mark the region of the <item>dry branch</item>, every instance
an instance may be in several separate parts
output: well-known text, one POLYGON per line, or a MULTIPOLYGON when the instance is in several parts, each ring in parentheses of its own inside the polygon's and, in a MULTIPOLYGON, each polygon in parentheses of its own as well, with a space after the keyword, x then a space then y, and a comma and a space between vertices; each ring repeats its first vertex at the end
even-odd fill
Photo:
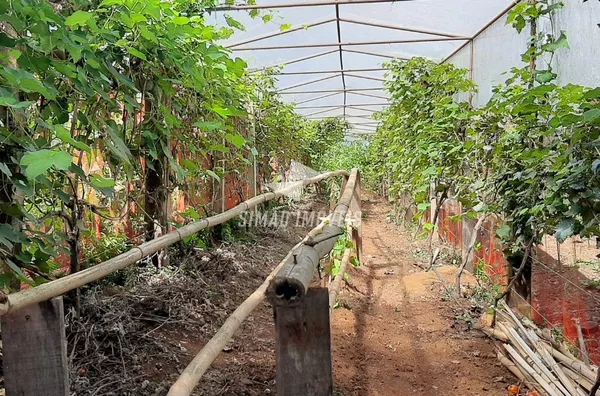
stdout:
POLYGON ((467 252, 463 259, 463 261, 459 269, 456 278, 457 288, 457 292, 460 296, 461 292, 461 277, 467 264, 468 264, 469 258, 474 249, 479 231, 487 218, 487 215, 482 215, 478 220, 474 227, 473 232, 470 239, 467 252))

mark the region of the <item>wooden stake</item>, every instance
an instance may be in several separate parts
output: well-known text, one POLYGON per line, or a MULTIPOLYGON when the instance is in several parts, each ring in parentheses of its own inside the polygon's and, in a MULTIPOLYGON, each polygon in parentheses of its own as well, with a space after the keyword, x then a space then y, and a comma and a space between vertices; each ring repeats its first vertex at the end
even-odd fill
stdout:
POLYGON ((586 365, 590 366, 590 359, 588 354, 586 345, 581 326, 580 321, 579 319, 576 319, 575 322, 577 330, 578 335, 578 339, 582 357, 582 359, 586 365))
POLYGON ((310 288, 306 296, 299 305, 291 306, 274 306, 276 337, 276 372, 277 396, 303 396, 308 395, 329 396, 333 395, 333 384, 330 325, 330 319, 328 305, 328 291, 324 288, 310 288))
POLYGON ((1 321, 3 348, 3 364, 6 393, 11 396, 66 396, 70 395, 69 388, 67 353, 67 347, 65 331, 63 299, 61 297, 33 305, 3 317, 1 321))

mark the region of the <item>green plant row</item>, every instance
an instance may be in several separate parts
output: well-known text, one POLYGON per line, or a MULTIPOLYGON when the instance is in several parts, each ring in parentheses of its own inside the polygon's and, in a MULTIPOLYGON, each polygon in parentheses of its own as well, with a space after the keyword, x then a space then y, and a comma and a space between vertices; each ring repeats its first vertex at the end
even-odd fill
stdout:
MULTIPOLYGON (((8 0, 0 3, 0 267, 4 274, 0 288, 17 288, 21 282, 35 284, 48 281, 60 254, 70 257, 71 273, 81 269, 82 239, 95 236, 90 229, 90 217, 97 216, 110 223, 123 220, 135 205, 146 240, 155 237, 157 230, 171 226, 165 211, 171 192, 197 192, 230 173, 243 177, 253 158, 260 164, 267 164, 260 174, 269 178, 274 161, 284 170, 291 159, 315 160, 332 140, 341 137, 329 133, 340 121, 309 121, 297 115, 273 93, 274 79, 270 73, 249 73, 247 64, 218 43, 245 27, 229 15, 225 15, 226 28, 210 24, 210 9, 217 4, 216 0, 193 1, 187 0, 8 0)), ((252 11, 251 15, 272 24, 272 16, 252 11)))
MULTIPOLYGON (((524 66, 509 71, 506 83, 495 88, 491 100, 482 108, 472 108, 469 100, 477 92, 468 71, 447 63, 439 64, 423 58, 416 58, 409 61, 393 61, 388 64, 390 80, 386 85, 391 97, 391 106, 378 115, 381 124, 366 153, 366 172, 376 186, 386 186, 392 200, 409 194, 418 205, 421 214, 429 208, 432 195, 439 202, 454 196, 473 216, 487 212, 501 214, 507 223, 497 232, 513 249, 521 249, 531 241, 536 244, 543 235, 552 234, 562 241, 573 235, 587 236, 600 235, 600 179, 597 174, 600 169, 600 88, 590 88, 571 84, 563 86, 557 84, 557 76, 551 67, 555 53, 568 50, 567 32, 562 32, 556 36, 535 32, 530 40, 530 45, 523 57, 524 66)), ((541 18, 552 19, 553 13, 564 5, 546 1, 522 2, 509 13, 508 22, 520 32, 529 24, 535 24, 541 18)))

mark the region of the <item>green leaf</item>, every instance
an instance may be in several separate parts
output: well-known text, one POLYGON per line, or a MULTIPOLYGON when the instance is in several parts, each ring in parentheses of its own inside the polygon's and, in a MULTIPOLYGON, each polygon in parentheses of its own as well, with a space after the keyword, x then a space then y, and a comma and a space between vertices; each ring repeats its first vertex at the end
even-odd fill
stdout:
POLYGON ((20 243, 25 241, 22 234, 20 236, 11 225, 7 224, 0 224, 0 243, 10 249, 12 249, 16 243, 20 243))
POLYGON ((430 231, 434 229, 434 225, 435 224, 431 223, 428 222, 423 224, 423 229, 427 231, 430 231))
POLYGON ((224 137, 229 143, 234 144, 237 148, 241 148, 245 145, 246 141, 244 137, 242 135, 238 134, 226 134, 224 137))
POLYGON ((557 74, 550 71, 538 71, 536 75, 536 81, 537 81, 542 84, 545 84, 557 78, 557 74))
POLYGON ((10 178, 11 176, 12 178, 12 173, 8 167, 6 163, 2 162, 0 162, 0 171, 10 178))
POLYGON ((177 25, 184 25, 189 24, 190 20, 190 19, 184 16, 177 16, 179 17, 175 17, 172 21, 177 25))
POLYGON ((127 47, 128 52, 132 55, 138 58, 145 60, 147 60, 147 58, 145 54, 138 50, 132 47, 127 47))
POLYGON ((15 263, 8 259, 5 259, 5 261, 13 272, 14 272, 18 279, 23 282, 27 283, 31 283, 30 281, 25 275, 22 271, 20 267, 18 267, 15 263))
POLYGON ((148 28, 144 27, 143 26, 140 30, 140 32, 141 36, 147 40, 152 42, 156 44, 158 43, 158 40, 155 34, 151 32, 148 28))
POLYGON ((565 219, 559 223, 556 229, 555 237, 560 243, 564 243, 563 242, 574 234, 574 229, 575 223, 574 219, 565 219))
POLYGON ((94 18, 94 14, 89 12, 79 10, 79 11, 74 12, 73 14, 66 18, 65 23, 67 26, 71 26, 72 27, 80 25, 81 26, 85 25, 90 19, 94 18))
POLYGON ((227 14, 224 15, 227 24, 232 27, 239 30, 244 31, 245 31, 245 27, 238 21, 229 15, 227 14))
POLYGON ((34 104, 36 103, 32 101, 27 101, 19 102, 16 98, 12 97, 0 97, 0 106, 5 106, 14 108, 19 109, 21 109, 29 107, 34 104))
POLYGON ((283 32, 287 31, 291 29, 293 25, 288 23, 280 25, 280 31, 283 32))
POLYGON ((507 240, 509 238, 511 231, 511 230, 510 226, 506 225, 507 224, 504 225, 496 230, 496 235, 503 240, 507 240))
POLYGON ((115 180, 110 178, 105 178, 97 174, 95 174, 90 177, 90 184, 94 187, 100 189, 113 188, 115 185, 115 180))
POLYGON ((194 127, 195 126, 204 131, 212 131, 216 130, 221 129, 225 126, 224 125, 221 121, 201 121, 194 123, 194 127))
POLYGON ((431 203, 420 203, 419 205, 418 203, 417 209, 420 211, 424 211, 431 207, 431 203))
POLYGON ((596 108, 586 111, 583 115, 583 118, 585 122, 591 122, 599 118, 600 116, 600 109, 596 108))
POLYGON ((65 143, 69 144, 74 147, 86 152, 91 153, 91 148, 87 145, 82 142, 75 140, 71 135, 70 131, 62 125, 55 126, 56 134, 57 138, 65 143))
POLYGON ((221 179, 216 173, 209 169, 205 170, 205 172, 213 178, 218 181, 222 180, 221 179))
POLYGON ((566 33, 565 31, 562 31, 561 34, 558 39, 550 43, 546 44, 542 46, 542 49, 549 52, 554 52, 562 48, 569 48, 569 45, 566 33))
POLYGON ((60 170, 67 170, 70 166, 72 162, 72 155, 64 151, 43 149, 38 151, 28 152, 22 157, 20 164, 25 167, 25 172, 28 178, 33 179, 48 172, 48 170, 54 167, 60 170))

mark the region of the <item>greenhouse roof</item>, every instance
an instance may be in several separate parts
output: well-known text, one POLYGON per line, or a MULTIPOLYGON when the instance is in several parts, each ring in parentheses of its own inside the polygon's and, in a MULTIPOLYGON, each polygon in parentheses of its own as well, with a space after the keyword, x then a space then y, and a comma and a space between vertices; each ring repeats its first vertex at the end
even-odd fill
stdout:
POLYGON ((286 101, 295 103, 297 112, 311 119, 330 117, 343 117, 354 125, 353 134, 373 133, 378 122, 371 115, 385 107, 389 96, 384 90, 385 72, 381 63, 394 58, 424 57, 443 62, 466 46, 487 27, 507 13, 519 1, 511 0, 314 0, 259 0, 257 5, 224 6, 216 8, 213 17, 218 25, 226 25, 226 16, 230 15, 245 26, 245 31, 238 31, 224 43, 234 54, 246 60, 250 68, 257 70, 274 66, 282 66, 278 77, 278 90, 286 101), (267 24, 256 13, 273 12, 273 17, 267 24))

